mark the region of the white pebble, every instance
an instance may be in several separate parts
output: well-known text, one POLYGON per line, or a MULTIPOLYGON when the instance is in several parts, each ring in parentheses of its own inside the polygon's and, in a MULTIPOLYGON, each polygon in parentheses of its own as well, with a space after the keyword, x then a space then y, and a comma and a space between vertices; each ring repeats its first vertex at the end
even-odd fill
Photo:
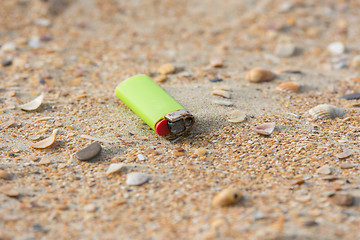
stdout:
POLYGON ((149 180, 149 176, 147 174, 138 172, 134 172, 127 174, 126 184, 129 185, 133 185, 135 186, 140 185, 145 183, 149 180))
POLYGON ((5 52, 4 53, 8 52, 12 52, 16 50, 16 44, 12 42, 8 42, 4 43, 1 47, 1 52, 5 52))
POLYGON ((139 161, 145 161, 146 160, 146 156, 142 154, 138 154, 137 157, 139 161))
POLYGON ((40 37, 38 36, 32 36, 29 41, 28 43, 28 47, 29 46, 33 48, 39 48, 41 46, 40 37))
POLYGON ((122 170, 124 167, 124 165, 120 163, 113 163, 115 164, 111 164, 108 169, 106 173, 106 175, 108 175, 122 171, 122 170))
POLYGON ((213 103, 219 105, 227 106, 231 106, 234 104, 230 101, 222 100, 214 100, 213 103))
POLYGON ((39 18, 35 20, 35 24, 39 26, 46 27, 50 26, 51 23, 49 19, 43 18, 39 18))
POLYGON ((296 48, 294 44, 290 43, 282 43, 278 44, 275 50, 275 55, 279 56, 280 57, 288 57, 292 56, 295 52, 296 48))
POLYGON ((334 42, 330 44, 329 44, 327 48, 332 54, 341 54, 345 52, 345 45, 341 42, 334 42))

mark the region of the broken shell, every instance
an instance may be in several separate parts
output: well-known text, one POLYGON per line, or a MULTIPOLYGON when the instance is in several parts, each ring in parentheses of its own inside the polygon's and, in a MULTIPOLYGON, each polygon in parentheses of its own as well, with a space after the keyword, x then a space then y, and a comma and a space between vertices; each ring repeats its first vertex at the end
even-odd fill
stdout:
POLYGON ((241 111, 237 110, 232 111, 229 115, 230 115, 228 121, 234 123, 239 123, 245 121, 247 116, 246 112, 241 111))
POLYGON ((285 92, 294 92, 294 93, 298 92, 299 88, 300 85, 298 83, 292 82, 286 82, 279 84, 276 88, 277 90, 285 92))
POLYGON ((311 115, 314 117, 321 119, 333 119, 335 118, 344 116, 345 112, 346 111, 342 109, 332 105, 326 104, 321 104, 309 110, 310 115, 311 115))
POLYGON ((342 152, 335 155, 336 157, 340 159, 344 159, 352 155, 353 153, 354 152, 348 149, 347 149, 342 152))
POLYGON ((228 188, 221 191, 213 198, 212 202, 212 206, 225 206, 233 204, 238 201, 242 198, 242 194, 237 190, 232 188, 228 188))
POLYGON ((115 164, 111 164, 106 172, 106 175, 110 175, 116 173, 122 172, 123 171, 125 167, 124 164, 118 163, 113 163, 115 164))
POLYGON ((210 93, 213 95, 215 95, 220 96, 225 98, 229 98, 231 97, 229 92, 228 91, 220 90, 214 90, 210 93))
POLYGON ((230 101, 222 100, 214 100, 213 103, 218 105, 227 106, 231 106, 234 104, 230 101))
POLYGON ((56 129, 54 130, 53 131, 52 135, 47 138, 40 141, 31 145, 31 147, 39 149, 43 149, 49 147, 55 142, 56 134, 58 130, 56 129))
POLYGON ((158 71, 159 73, 165 75, 173 73, 175 70, 174 66, 172 64, 168 63, 163 65, 158 69, 158 71))
POLYGON ((267 123, 259 125, 254 128, 254 131, 260 134, 265 135, 270 135, 273 131, 274 130, 276 125, 275 122, 271 122, 273 123, 267 123))
POLYGON ((149 175, 148 175, 144 173, 138 172, 132 172, 128 174, 127 173, 126 179, 126 183, 127 185, 131 185, 135 186, 144 184, 145 183, 149 180, 149 175))
POLYGON ((231 88, 229 86, 223 85, 215 85, 214 87, 213 85, 213 90, 220 90, 227 91, 231 91, 231 88))
POLYGON ((256 83, 261 82, 270 81, 274 79, 276 75, 272 72, 268 70, 258 68, 254 68, 256 69, 252 69, 247 75, 246 78, 249 82, 253 82, 256 83))
POLYGON ((22 110, 29 111, 35 110, 42 104, 43 98, 43 94, 40 94, 38 97, 31 101, 27 103, 23 104, 19 106, 22 110))
POLYGON ((75 157, 79 160, 82 161, 86 161, 91 159, 95 157, 100 153, 102 148, 101 145, 97 142, 95 142, 91 144, 75 153, 75 157))

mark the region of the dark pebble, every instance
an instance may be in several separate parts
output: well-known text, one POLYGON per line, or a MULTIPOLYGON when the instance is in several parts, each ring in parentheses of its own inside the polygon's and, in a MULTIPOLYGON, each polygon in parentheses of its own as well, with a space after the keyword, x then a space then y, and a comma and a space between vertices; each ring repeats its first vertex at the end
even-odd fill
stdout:
POLYGON ((211 81, 209 82, 221 82, 224 80, 220 78, 214 78, 209 80, 211 81))
POLYGON ((304 221, 304 226, 307 227, 312 227, 317 225, 319 224, 315 221, 313 220, 309 220, 305 222, 304 221))
POLYGON ((81 161, 86 161, 91 159, 95 157, 99 154, 101 150, 101 146, 98 142, 94 142, 83 149, 77 152, 75 155, 76 158, 81 161))
POLYGON ((11 66, 13 62, 12 61, 11 59, 6 59, 8 60, 3 60, 1 63, 3 67, 11 66))
POLYGON ((348 94, 341 97, 342 99, 351 100, 356 100, 360 99, 360 93, 355 93, 351 94, 348 94))
POLYGON ((46 232, 44 233, 48 232, 48 230, 44 228, 39 224, 37 224, 33 225, 33 227, 34 231, 41 232, 46 232))

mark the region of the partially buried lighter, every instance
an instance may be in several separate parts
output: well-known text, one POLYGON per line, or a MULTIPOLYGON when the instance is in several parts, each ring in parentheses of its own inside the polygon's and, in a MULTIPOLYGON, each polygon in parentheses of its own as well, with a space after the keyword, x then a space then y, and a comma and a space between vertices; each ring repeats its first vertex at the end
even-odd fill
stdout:
POLYGON ((159 86, 149 77, 146 75, 137 75, 126 80, 117 86, 115 92, 117 97, 123 102, 157 133, 158 135, 162 136, 170 134, 179 135, 184 133, 191 128, 195 121, 194 117, 187 111, 174 99, 159 86))

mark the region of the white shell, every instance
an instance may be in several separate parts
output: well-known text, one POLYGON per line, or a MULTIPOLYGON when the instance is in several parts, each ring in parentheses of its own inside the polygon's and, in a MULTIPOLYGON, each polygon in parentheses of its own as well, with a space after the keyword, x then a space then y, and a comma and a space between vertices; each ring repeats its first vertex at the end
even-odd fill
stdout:
POLYGON ((126 184, 129 185, 136 185, 134 186, 140 185, 145 183, 149 180, 149 176, 147 174, 138 172, 134 172, 127 174, 126 184))
POLYGON ((341 117, 345 115, 345 110, 332 105, 326 104, 321 104, 309 110, 309 114, 313 116, 314 117, 321 119, 334 119, 338 117, 341 117))
POLYGON ((271 135, 271 134, 275 128, 276 125, 275 122, 270 122, 272 123, 266 123, 259 125, 257 125, 254 129, 254 131, 262 135, 271 135))

